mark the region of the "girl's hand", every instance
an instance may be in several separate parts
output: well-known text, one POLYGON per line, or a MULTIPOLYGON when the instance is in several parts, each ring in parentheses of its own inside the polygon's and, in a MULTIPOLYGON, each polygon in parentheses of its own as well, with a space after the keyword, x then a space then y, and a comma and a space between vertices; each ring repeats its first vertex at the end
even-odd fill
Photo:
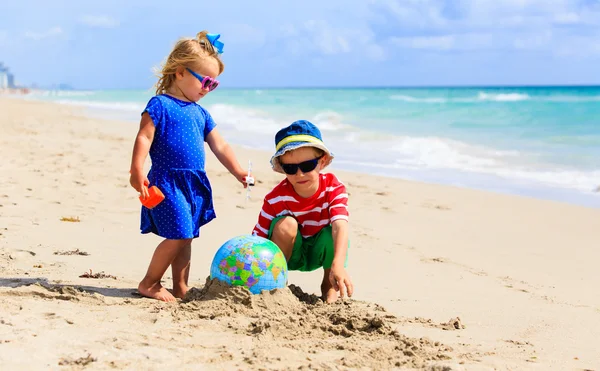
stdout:
POLYGON ((246 179, 248 176, 248 172, 243 170, 240 171, 240 172, 236 174, 236 179, 245 187, 243 188, 247 188, 247 186, 253 186, 255 182, 255 181, 251 172, 249 176, 252 177, 252 181, 249 185, 246 179))
POLYGON ((148 187, 149 183, 148 179, 142 172, 132 171, 130 177, 130 184, 135 190, 139 192, 143 200, 149 197, 148 187))

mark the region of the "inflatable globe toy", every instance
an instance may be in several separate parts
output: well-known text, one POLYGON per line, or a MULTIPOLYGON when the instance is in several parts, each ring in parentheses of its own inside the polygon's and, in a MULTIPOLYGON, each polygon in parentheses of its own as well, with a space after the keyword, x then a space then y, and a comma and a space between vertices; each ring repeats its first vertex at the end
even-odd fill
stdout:
POLYGON ((242 235, 228 240, 219 248, 214 257, 211 265, 210 274, 211 279, 215 278, 233 286, 245 286, 252 294, 258 294, 263 290, 269 290, 286 287, 287 281, 287 263, 283 254, 276 244, 269 240, 258 236, 248 235, 242 235))

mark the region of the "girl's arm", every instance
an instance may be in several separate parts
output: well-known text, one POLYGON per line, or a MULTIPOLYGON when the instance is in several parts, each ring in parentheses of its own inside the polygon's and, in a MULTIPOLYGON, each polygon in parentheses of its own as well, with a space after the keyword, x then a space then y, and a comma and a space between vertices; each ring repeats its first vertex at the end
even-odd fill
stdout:
POLYGON ((217 129, 213 129, 206 138, 206 141, 212 151, 220 162, 231 174, 235 176, 237 180, 246 186, 244 179, 248 174, 240 165, 236 159, 234 151, 218 132, 217 129))
POLYGON ((131 173, 130 180, 131 186, 139 192, 144 200, 148 196, 148 191, 146 186, 149 184, 148 180, 143 173, 144 164, 154 137, 155 127, 150 115, 146 112, 142 116, 138 133, 135 140, 132 157, 130 172, 131 173))

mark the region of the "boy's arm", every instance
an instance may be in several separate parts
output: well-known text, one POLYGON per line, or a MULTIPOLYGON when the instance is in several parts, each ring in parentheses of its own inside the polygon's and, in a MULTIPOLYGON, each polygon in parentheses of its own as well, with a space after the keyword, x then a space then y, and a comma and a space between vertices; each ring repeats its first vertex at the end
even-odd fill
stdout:
POLYGON ((344 268, 344 265, 346 258, 348 243, 348 222, 343 219, 337 219, 332 224, 332 234, 334 246, 334 256, 332 266, 332 270, 339 267, 344 268))
POLYGON ((348 294, 348 297, 352 297, 354 289, 352 281, 349 276, 344 267, 345 260, 348 246, 348 222, 343 219, 337 219, 332 224, 332 234, 334 246, 334 257, 329 275, 329 279, 334 289, 340 292, 340 295, 343 299, 348 294))
POLYGON ((332 233, 334 244, 334 255, 332 269, 336 266, 340 266, 343 269, 347 251, 348 241, 348 219, 349 215, 348 208, 348 195, 345 186, 334 177, 329 185, 332 189, 329 210, 332 228, 332 233))
POLYGON ((331 183, 327 186, 333 188, 330 194, 329 211, 331 222, 334 247, 334 256, 329 279, 336 291, 339 290, 342 298, 347 294, 350 298, 353 293, 353 285, 351 280, 344 267, 348 246, 348 219, 349 215, 348 208, 348 195, 345 186, 332 175, 331 183))
POLYGON ((236 177, 236 179, 246 186, 244 180, 248 173, 242 168, 237 160, 234 152, 231 147, 218 132, 217 129, 212 129, 205 139, 212 151, 220 162, 230 173, 236 177))

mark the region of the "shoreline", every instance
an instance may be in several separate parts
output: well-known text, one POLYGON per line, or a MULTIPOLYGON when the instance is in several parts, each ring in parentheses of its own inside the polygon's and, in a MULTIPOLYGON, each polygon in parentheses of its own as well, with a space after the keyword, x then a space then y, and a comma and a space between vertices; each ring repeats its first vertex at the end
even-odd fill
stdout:
MULTIPOLYGON (((334 161, 333 169, 372 176, 462 188, 507 195, 511 195, 541 200, 552 201, 600 209, 600 184, 595 188, 586 192, 579 190, 565 188, 538 183, 529 180, 515 179, 496 174, 475 172, 467 170, 445 169, 413 169, 393 170, 397 173, 388 171, 383 168, 378 169, 365 164, 358 164, 346 161, 338 156, 338 161, 334 161), (462 174, 457 179, 454 174, 462 174)), ((137 125, 139 122, 131 118, 131 111, 123 109, 111 109, 99 107, 92 107, 85 104, 79 105, 74 102, 66 103, 25 98, 25 100, 54 104, 70 107, 81 112, 84 116, 97 119, 123 121, 137 125)), ((233 145, 246 149, 269 153, 263 144, 260 149, 244 140, 237 140, 233 134, 221 130, 221 134, 233 145)), ((16 99, 24 99, 20 97, 12 97, 16 99)))
MULTIPOLYGON (((0 98, 2 134, 0 138, 1 170, 6 176, 0 184, 0 272, 0 352, 14 355, 4 363, 7 368, 46 368, 64 359, 77 360, 91 354, 96 368, 125 368, 148 364, 164 367, 204 367, 208 369, 259 368, 267 361, 274 368, 343 367, 343 358, 356 367, 391 368, 386 358, 402 356, 389 347, 389 338, 348 337, 350 343, 338 343, 343 336, 310 332, 313 324, 318 330, 332 318, 341 318, 339 310, 350 308, 349 318, 359 320, 384 313, 376 309, 382 307, 399 320, 388 325, 421 350, 408 357, 419 370, 430 355, 451 357, 445 364, 456 370, 529 369, 599 369, 596 346, 600 325, 600 296, 597 289, 600 238, 598 209, 552 201, 339 171, 334 172, 346 184, 350 198, 350 232, 349 269, 355 288, 355 298, 332 308, 338 312, 309 312, 317 319, 296 332, 276 331, 296 313, 285 297, 257 313, 223 312, 222 307, 206 307, 210 302, 165 304, 133 295, 160 237, 139 234, 139 199, 128 183, 128 168, 137 125, 126 122, 88 118, 80 109, 55 104, 0 98), (91 270, 109 277, 95 279, 84 276, 91 270), (269 331, 263 332, 257 321, 268 319, 269 331), (215 319, 201 317, 206 313, 224 314, 215 319)), ((233 146, 240 163, 251 157, 257 185, 252 189, 250 201, 234 178, 207 151, 207 172, 212 185, 217 218, 201 230, 201 237, 193 242, 190 287, 203 288, 214 253, 229 238, 252 231, 265 195, 282 177, 267 166, 270 153, 233 146)), ((308 293, 318 293, 323 271, 289 273, 288 281, 308 293)), ((165 285, 170 286, 170 271, 166 272, 165 285)))

